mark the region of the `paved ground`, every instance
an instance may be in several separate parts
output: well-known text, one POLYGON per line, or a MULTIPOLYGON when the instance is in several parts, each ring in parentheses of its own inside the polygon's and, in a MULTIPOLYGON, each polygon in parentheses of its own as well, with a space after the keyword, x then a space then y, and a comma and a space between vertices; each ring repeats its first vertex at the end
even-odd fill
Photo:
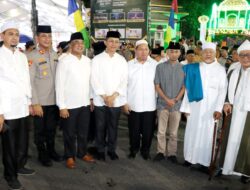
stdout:
MULTIPOLYGON (((190 168, 186 168, 181 165, 183 161, 183 156, 182 152, 184 127, 181 125, 179 132, 179 140, 178 157, 180 164, 173 164, 166 160, 156 163, 150 160, 148 161, 143 160, 139 154, 134 160, 130 160, 127 158, 128 150, 128 132, 126 128, 126 121, 122 120, 121 125, 119 129, 118 148, 117 152, 121 159, 117 161, 112 161, 107 158, 106 162, 98 162, 94 164, 87 164, 80 160, 77 160, 77 168, 72 170, 67 169, 64 162, 58 163, 54 163, 54 166, 50 168, 42 167, 38 162, 35 147, 31 141, 30 146, 30 152, 31 158, 29 159, 28 166, 36 170, 36 175, 24 177, 20 176, 19 178, 26 190, 250 190, 250 185, 245 185, 240 182, 238 177, 223 177, 208 181, 208 176, 197 169, 197 167, 190 168)), ((3 171, 3 167, 0 163, 0 190, 8 189, 6 183, 2 176, 3 171)), ((60 131, 57 136, 57 145, 59 153, 63 153, 62 133, 60 131)), ((155 154, 156 140, 154 137, 151 154, 153 158, 155 154)))

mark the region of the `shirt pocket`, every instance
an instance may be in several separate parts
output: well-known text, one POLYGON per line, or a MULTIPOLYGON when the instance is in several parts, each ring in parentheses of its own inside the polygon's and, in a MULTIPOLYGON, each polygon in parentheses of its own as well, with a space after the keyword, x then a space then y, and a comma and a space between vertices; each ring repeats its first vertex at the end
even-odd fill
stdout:
POLYGON ((39 73, 39 78, 40 78, 44 79, 49 77, 49 66, 47 62, 41 62, 43 63, 39 63, 38 69, 39 73))

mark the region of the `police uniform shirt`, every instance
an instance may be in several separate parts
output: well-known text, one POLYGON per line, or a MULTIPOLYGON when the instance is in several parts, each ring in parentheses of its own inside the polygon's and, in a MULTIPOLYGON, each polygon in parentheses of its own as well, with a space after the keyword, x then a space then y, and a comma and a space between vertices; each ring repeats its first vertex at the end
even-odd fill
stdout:
POLYGON ((59 63, 57 67, 56 78, 56 100, 57 104, 60 109, 72 109, 90 105, 90 75, 91 67, 90 62, 91 62, 89 58, 83 55, 80 60, 75 56, 70 53, 66 55, 61 59, 60 59, 59 63))
POLYGON ((3 45, 0 49, 0 90, 1 95, 0 96, 0 114, 3 114, 5 119, 9 120, 22 118, 29 115, 29 106, 31 103, 31 89, 29 72, 28 63, 26 56, 18 50, 12 51, 3 45))
POLYGON ((36 49, 27 55, 30 67, 30 74, 32 90, 32 105, 39 104, 43 106, 55 105, 56 103, 55 90, 55 80, 56 68, 58 60, 58 57, 56 53, 52 49, 48 52, 43 50, 36 49))
POLYGON ((114 103, 114 107, 119 107, 125 104, 126 102, 125 95, 126 97, 127 88, 128 68, 127 63, 124 57, 123 57, 117 53, 115 53, 111 58, 104 50, 104 52, 94 57, 92 61, 91 82, 91 83, 93 90, 93 97, 94 105, 97 106, 103 106, 105 105, 104 101, 100 95, 106 95, 110 96, 111 95, 115 92, 119 92, 119 96, 115 99, 114 103))

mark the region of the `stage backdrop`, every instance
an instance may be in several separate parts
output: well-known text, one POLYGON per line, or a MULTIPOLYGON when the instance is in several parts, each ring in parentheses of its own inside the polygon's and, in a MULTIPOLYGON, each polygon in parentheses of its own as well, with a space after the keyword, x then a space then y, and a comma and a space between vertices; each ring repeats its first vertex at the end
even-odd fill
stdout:
POLYGON ((105 38, 106 34, 109 30, 119 31, 121 35, 121 39, 131 40, 135 40, 143 38, 147 32, 147 9, 148 5, 147 0, 91 0, 91 34, 95 39, 99 40, 105 38))

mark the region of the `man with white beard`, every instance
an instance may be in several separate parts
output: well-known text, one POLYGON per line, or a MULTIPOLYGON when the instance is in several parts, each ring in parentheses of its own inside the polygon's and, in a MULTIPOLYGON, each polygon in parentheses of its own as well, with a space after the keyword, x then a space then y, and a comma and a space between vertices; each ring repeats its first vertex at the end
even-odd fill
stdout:
POLYGON ((224 106, 224 111, 226 115, 232 113, 232 117, 230 125, 228 129, 230 130, 226 148, 226 152, 223 167, 222 174, 227 175, 233 175, 231 174, 242 175, 241 180, 244 184, 250 182, 250 143, 249 139, 250 131, 250 99, 249 95, 250 91, 250 43, 247 39, 238 49, 239 59, 239 64, 232 72, 229 77, 228 97, 226 102, 224 106))
MULTIPOLYGON (((224 67, 219 64, 215 59, 216 51, 216 45, 212 43, 204 43, 202 47, 202 62, 196 64, 201 86, 200 93, 204 95, 199 99, 194 100, 190 95, 191 94, 195 95, 195 93, 190 90, 191 88, 195 91, 197 91, 197 88, 192 88, 192 84, 189 89, 186 81, 189 77, 186 72, 185 79, 185 84, 186 90, 184 98, 181 107, 181 112, 186 113, 187 117, 187 122, 184 140, 184 155, 185 161, 184 165, 189 166, 192 164, 199 164, 206 167, 210 165, 212 149, 213 139, 214 125, 215 121, 220 119, 226 94, 227 86, 227 82, 226 73, 224 67)), ((192 67, 193 63, 186 66, 188 67, 192 67)))

